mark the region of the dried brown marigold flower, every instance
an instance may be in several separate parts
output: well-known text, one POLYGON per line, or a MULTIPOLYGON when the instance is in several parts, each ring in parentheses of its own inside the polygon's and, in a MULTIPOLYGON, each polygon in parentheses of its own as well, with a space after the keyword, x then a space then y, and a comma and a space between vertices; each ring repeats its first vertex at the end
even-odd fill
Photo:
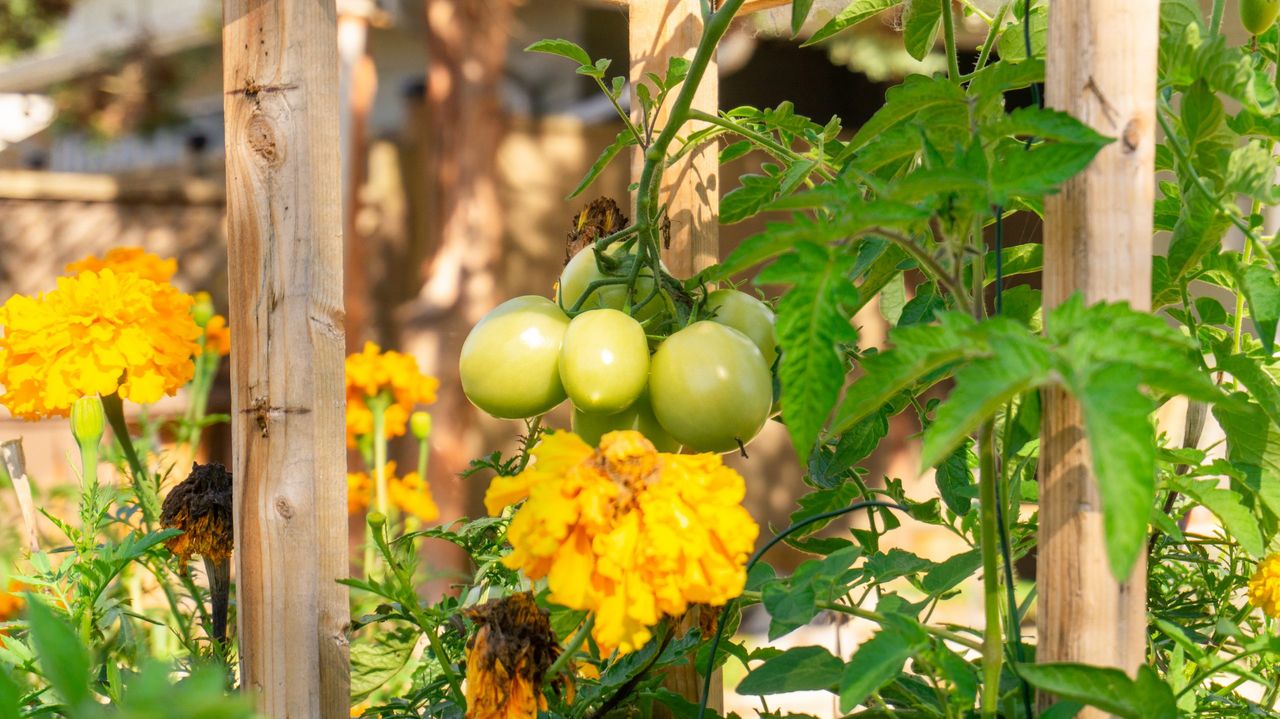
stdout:
POLYGON ((217 560, 230 557, 233 545, 232 493, 232 475, 219 463, 194 464, 190 475, 170 491, 162 505, 161 526, 182 530, 181 534, 167 541, 168 548, 175 554, 185 559, 196 553, 206 559, 217 560))
POLYGON ((566 262, 579 252, 598 240, 626 228, 628 221, 617 204, 612 198, 600 197, 581 210, 572 220, 571 228, 568 234, 566 246, 566 262))
MULTIPOLYGON (((479 627, 467 646, 467 719, 536 719, 539 709, 547 706, 541 688, 547 672, 560 654, 560 649, 550 625, 547 612, 537 605, 531 592, 510 595, 469 610, 465 615, 479 627)), ((556 681, 568 681, 567 676, 556 681)))
POLYGON ((230 558, 233 547, 232 474, 220 463, 194 464, 190 475, 170 491, 162 504, 161 526, 182 530, 182 534, 169 539, 165 545, 185 562, 193 554, 199 554, 204 561, 209 583, 211 607, 209 634, 219 644, 225 641, 229 598, 230 574, 230 558))

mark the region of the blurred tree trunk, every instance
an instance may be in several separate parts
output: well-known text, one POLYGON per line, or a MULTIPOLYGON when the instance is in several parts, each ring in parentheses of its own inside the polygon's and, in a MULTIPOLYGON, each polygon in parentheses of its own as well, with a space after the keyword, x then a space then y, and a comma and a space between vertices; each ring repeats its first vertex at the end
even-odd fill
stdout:
MULTIPOLYGON (((467 488, 457 477, 479 450, 473 439, 477 433, 475 411, 462 393, 458 376, 458 356, 463 338, 480 315, 496 304, 503 231, 503 208, 498 204, 497 149, 505 131, 501 92, 514 0, 425 0, 428 67, 424 101, 425 124, 424 167, 426 194, 425 245, 420 266, 422 289, 404 316, 406 348, 417 353, 440 379, 439 399, 431 410, 437 420, 433 431, 430 482, 446 521, 471 512, 467 488)), ((446 558, 436 553, 434 564, 458 565, 465 559, 458 553, 446 558)))

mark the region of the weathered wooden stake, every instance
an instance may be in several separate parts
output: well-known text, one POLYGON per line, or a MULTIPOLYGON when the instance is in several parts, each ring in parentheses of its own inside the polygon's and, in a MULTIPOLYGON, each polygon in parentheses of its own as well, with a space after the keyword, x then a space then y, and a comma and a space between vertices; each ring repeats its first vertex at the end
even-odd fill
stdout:
MULTIPOLYGON (((718 183, 718 145, 712 143, 687 155, 663 173, 660 198, 667 204, 667 215, 671 222, 671 244, 662 257, 669 270, 675 277, 686 278, 719 261, 718 218, 720 191, 718 183)), ((630 76, 633 88, 646 80, 646 72, 664 77, 671 57, 692 59, 703 29, 699 0, 649 0, 630 3, 629 9, 630 76)), ((719 97, 717 67, 713 59, 707 70, 692 107, 710 113, 717 113, 719 97)), ((643 150, 638 149, 632 158, 633 180, 638 181, 644 164, 643 150)), ((633 121, 640 127, 640 103, 633 97, 633 121)), ((665 109, 658 119, 657 129, 661 129, 666 121, 665 109)), ((691 123, 688 132, 697 127, 691 123)))
POLYGON ((348 718, 347 590, 336 582, 347 575, 345 484, 341 196, 340 192, 338 67, 334 0, 225 0, 223 44, 231 328, 235 336, 232 359, 237 604, 242 687, 256 695, 260 711, 274 719, 348 718))
MULTIPOLYGON (((1047 105, 1070 113, 1116 141, 1103 150, 1091 166, 1046 202, 1044 293, 1045 308, 1054 307, 1079 290, 1087 302, 1126 301, 1138 309, 1150 309, 1154 181, 1156 75, 1159 0, 1078 0, 1050 5, 1047 68, 1047 105)), ((1107 562, 1100 501, 1090 463, 1079 406, 1059 390, 1045 392, 1042 452, 1038 570, 1039 662, 1078 662, 1119 667, 1131 673, 1145 660, 1146 561, 1143 556, 1126 583, 1114 580, 1107 562)), ((1089 708, 1080 717, 1105 717, 1106 713, 1089 708)))
MULTIPOLYGON (((667 216, 671 223, 671 245, 663 251, 663 260, 674 277, 686 278, 719 261, 718 216, 720 192, 718 181, 718 144, 711 143, 685 157, 664 172, 661 182, 661 201, 667 204, 667 216)), ((702 34, 703 24, 699 0, 634 0, 629 7, 630 76, 633 88, 646 80, 646 72, 664 77, 671 57, 692 59, 702 34)), ((698 701, 703 686, 697 670, 691 662, 668 672, 665 681, 667 688, 692 701, 698 701)), ((718 75, 714 59, 707 70, 692 107, 710 113, 718 112, 718 75)), ((718 711, 723 708, 723 680, 718 670, 713 677, 708 706, 718 711)), ((644 150, 638 148, 632 160, 633 179, 638 181, 644 164, 644 150)), ((640 104, 633 94, 632 115, 636 127, 642 127, 640 104)), ((657 129, 661 129, 667 119, 665 111, 658 118, 657 129)))

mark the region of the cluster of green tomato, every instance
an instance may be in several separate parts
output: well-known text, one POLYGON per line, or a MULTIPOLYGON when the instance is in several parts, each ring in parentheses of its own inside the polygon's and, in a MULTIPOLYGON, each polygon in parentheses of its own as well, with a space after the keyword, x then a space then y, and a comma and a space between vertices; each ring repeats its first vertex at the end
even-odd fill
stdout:
MULTIPOLYGON (((638 307, 635 318, 623 311, 628 296, 625 285, 590 286, 604 277, 590 248, 573 256, 561 275, 557 302, 537 295, 512 298, 491 311, 472 329, 461 350, 460 371, 463 390, 472 403, 495 418, 525 419, 542 415, 568 398, 573 404, 572 430, 592 445, 607 431, 638 429, 661 451, 731 452, 751 442, 774 413, 774 385, 771 370, 778 352, 772 310, 763 302, 738 290, 722 289, 708 293, 699 314, 708 318, 694 321, 655 342, 654 349, 642 323, 670 310, 668 303, 653 301, 638 307), (561 307, 581 309, 571 320, 561 307)), ((652 273, 640 273, 634 292, 644 298, 655 289, 652 273)))
POLYGON ((1239 8, 1242 24, 1252 35, 1257 36, 1267 32, 1277 20, 1277 16, 1280 15, 1280 0, 1240 0, 1239 8))

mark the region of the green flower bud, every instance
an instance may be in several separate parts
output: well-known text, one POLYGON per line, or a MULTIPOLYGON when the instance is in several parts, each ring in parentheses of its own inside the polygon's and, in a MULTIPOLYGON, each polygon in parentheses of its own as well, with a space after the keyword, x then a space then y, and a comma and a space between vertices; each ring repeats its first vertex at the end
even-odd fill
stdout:
POLYGON ((386 524, 387 520, 386 515, 380 512, 375 511, 368 514, 367 519, 368 524, 376 531, 381 529, 386 524))
POLYGON ((73 405, 71 412, 71 424, 73 435, 79 444, 97 444, 103 436, 105 425, 103 403, 98 395, 90 395, 79 398, 73 405))
POLYGON ((424 411, 416 411, 410 415, 410 427, 411 431, 416 438, 421 441, 425 441, 430 434, 432 426, 432 419, 430 414, 424 411))
POLYGON ((206 292, 198 292, 194 296, 195 300, 191 310, 193 319, 200 328, 205 328, 216 312, 210 295, 206 292))

